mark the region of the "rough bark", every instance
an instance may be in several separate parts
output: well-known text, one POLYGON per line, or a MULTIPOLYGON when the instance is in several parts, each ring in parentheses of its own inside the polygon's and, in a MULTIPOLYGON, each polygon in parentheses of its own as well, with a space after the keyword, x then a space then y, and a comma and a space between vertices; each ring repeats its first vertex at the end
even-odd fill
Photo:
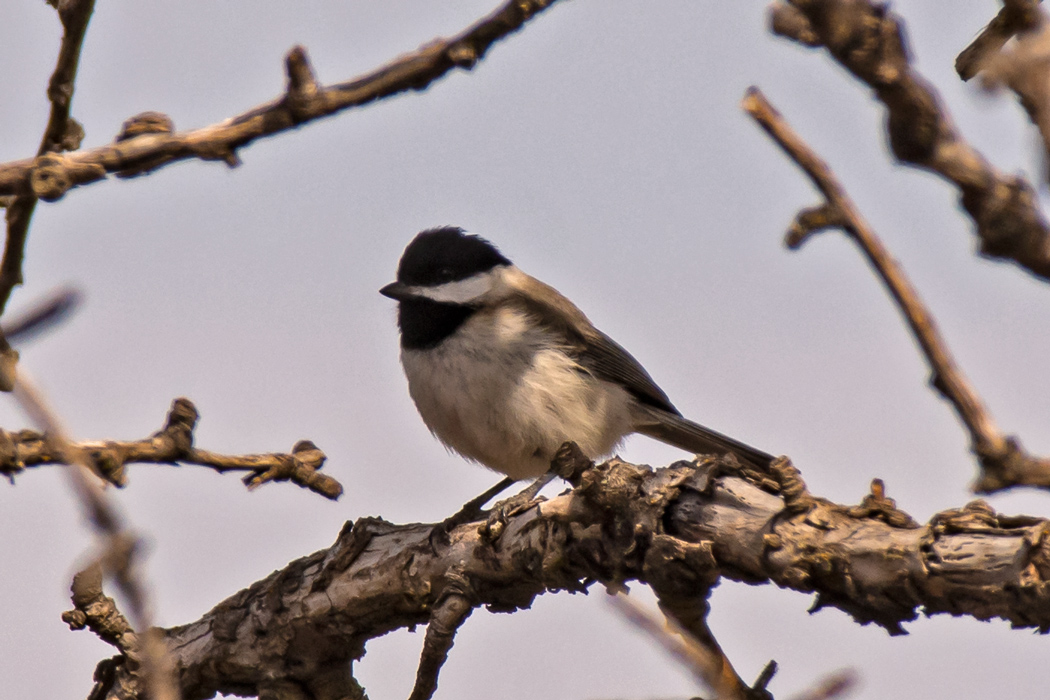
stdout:
MULTIPOLYGON (((809 494, 798 473, 785 458, 776 462, 772 477, 740 469, 733 461, 701 459, 655 470, 615 460, 584 470, 575 489, 510 517, 498 534, 485 524, 467 523, 436 539, 428 524, 395 525, 370 517, 346 525, 330 548, 304 557, 225 600, 197 621, 164 631, 186 700, 209 698, 218 692, 267 698, 360 698, 364 692, 352 676, 352 662, 364 656, 367 641, 399 628, 427 624, 450 597, 498 612, 526 608, 538 594, 562 590, 584 591, 594 584, 648 583, 673 609, 685 610, 689 600, 701 611, 712 588, 723 577, 752 584, 770 583, 817 596, 814 610, 828 605, 846 611, 859 622, 880 624, 892 634, 905 633, 902 624, 922 614, 950 613, 983 619, 1004 618, 1016 626, 1050 630, 1050 555, 1044 519, 1003 517, 981 501, 939 514, 922 527, 897 509, 878 484, 859 506, 841 506, 809 494)), ((122 655, 100 663, 92 698, 145 698, 136 668, 122 655)), ((461 622, 470 613, 458 605, 455 617, 461 622)))

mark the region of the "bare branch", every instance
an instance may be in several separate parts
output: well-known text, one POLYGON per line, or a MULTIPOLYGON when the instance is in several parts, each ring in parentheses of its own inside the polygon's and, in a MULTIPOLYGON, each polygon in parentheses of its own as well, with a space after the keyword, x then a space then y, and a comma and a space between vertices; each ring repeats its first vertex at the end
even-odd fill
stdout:
POLYGON ((81 294, 76 288, 67 287, 56 289, 14 317, 10 317, 2 324, 2 333, 10 341, 25 341, 51 328, 65 320, 76 310, 81 301, 81 294))
POLYGON ((989 57, 993 56, 1017 33, 1034 28, 1039 21, 1039 4, 1042 0, 1004 0, 1003 7, 996 16, 958 56, 955 63, 956 71, 963 81, 968 81, 980 71, 989 57))
MULTIPOLYGON (((82 126, 69 116, 80 54, 88 23, 94 8, 94 0, 56 0, 52 3, 57 9, 64 31, 56 65, 48 86, 48 95, 51 105, 49 120, 37 152, 38 161, 48 162, 48 155, 78 148, 84 135, 82 126)), ((7 206, 5 214, 7 234, 3 257, 0 263, 0 314, 2 314, 14 287, 22 283, 22 267, 28 230, 38 197, 37 190, 46 191, 46 179, 52 170, 42 166, 33 178, 27 180, 27 187, 7 193, 19 195, 7 206)), ((6 341, 0 336, 0 350, 5 349, 6 341)))
MULTIPOLYGON (((193 434, 199 415, 193 403, 184 397, 174 400, 164 427, 150 438, 132 441, 107 441, 74 443, 70 446, 89 464, 98 476, 119 487, 125 486, 127 482, 125 466, 132 463, 177 465, 189 464, 207 467, 221 473, 231 471, 248 472, 243 481, 251 490, 269 482, 290 481, 333 500, 338 499, 343 491, 341 484, 333 478, 319 472, 327 456, 311 442, 306 440, 298 442, 289 454, 276 453, 239 455, 225 455, 195 448, 193 434)), ((11 479, 26 468, 54 464, 68 464, 68 458, 54 443, 48 435, 29 430, 10 433, 0 429, 0 473, 11 479)))
POLYGON ((793 700, 829 700, 846 695, 854 688, 857 682, 857 675, 854 671, 848 669, 837 671, 822 679, 812 688, 791 699, 793 700))
POLYGON ((883 4, 865 0, 826 0, 815 2, 802 0, 779 0, 772 6, 772 29, 807 46, 825 46, 832 57, 870 87, 887 108, 887 132, 892 153, 899 161, 936 173, 959 188, 962 206, 975 222, 982 256, 1012 260, 1038 277, 1050 281, 1050 227, 1039 210, 1033 188, 1025 178, 1000 173, 959 134, 933 87, 912 68, 901 21, 883 4))
POLYGON ((987 56, 981 64, 981 84, 986 90, 995 91, 1004 86, 1016 95, 1030 120, 1040 133, 1043 146, 1042 156, 1044 181, 1050 181, 1050 24, 1036 2, 1029 0, 1014 0, 1025 7, 1025 23, 1018 33, 1016 42, 1008 49, 1003 49, 987 56))
MULTIPOLYGON (((454 37, 435 40, 414 52, 401 57, 371 73, 351 81, 324 87, 316 83, 303 47, 294 47, 285 59, 289 85, 284 96, 215 125, 180 133, 173 131, 170 120, 151 131, 126 128, 116 143, 64 155, 61 159, 30 159, 0 164, 0 194, 23 194, 40 188, 50 200, 60 198, 69 188, 103 179, 108 172, 124 177, 146 174, 165 165, 184 159, 221 160, 233 166, 237 163, 236 151, 260 138, 291 130, 305 123, 410 90, 422 90, 455 68, 471 69, 495 42, 520 29, 529 19, 551 6, 557 0, 509 0, 502 7, 454 37)), ((161 115, 149 113, 154 121, 161 115)))
MULTIPOLYGON (((141 656, 141 663, 128 664, 126 668, 136 676, 141 666, 142 676, 140 682, 153 700, 179 700, 180 695, 167 649, 158 631, 152 627, 152 613, 147 589, 137 565, 136 550, 139 546, 138 539, 128 531, 118 510, 95 480, 82 455, 68 439, 58 419, 23 370, 14 383, 14 396, 29 416, 46 431, 49 440, 62 462, 69 465, 65 472, 74 491, 104 544, 102 563, 115 580, 128 603, 132 622, 138 633, 132 641, 122 628, 116 641, 123 643, 137 642, 135 652, 141 656)), ((79 593, 96 597, 92 581, 82 579, 79 593)), ((120 620, 111 612, 108 619, 119 626, 120 620)), ((96 593, 101 597, 101 585, 96 593)), ((130 660, 133 655, 124 653, 130 660)))
POLYGON ((112 645, 124 654, 132 654, 137 645, 136 635, 126 617, 119 611, 114 600, 103 593, 103 569, 99 563, 95 563, 74 576, 71 588, 74 609, 62 614, 62 618, 72 630, 89 629, 104 641, 112 645))
POLYGON ((453 646, 455 633, 474 610, 468 597, 458 592, 452 591, 435 607, 431 615, 417 672, 416 680, 409 700, 430 700, 437 688, 439 671, 447 659, 448 653, 453 646))
MULTIPOLYGON (((689 626, 679 626, 676 616, 669 615, 661 620, 619 590, 610 600, 627 619, 648 634, 684 666, 693 672, 700 683, 712 693, 717 700, 726 700, 731 698, 773 700, 766 687, 778 669, 775 660, 768 663, 753 686, 749 687, 740 679, 704 621, 701 622, 700 634, 693 633, 689 626)), ((793 698, 793 700, 831 700, 848 692, 856 684, 856 674, 851 669, 833 673, 822 679, 811 689, 793 698)), ((661 602, 661 608, 668 612, 661 602)))
POLYGON ((763 685, 761 691, 754 691, 743 682, 704 623, 705 633, 703 637, 693 634, 690 630, 678 624, 674 617, 669 616, 661 620, 626 595, 622 590, 609 599, 624 617, 651 637, 685 668, 689 669, 700 684, 711 692, 717 700, 751 700, 755 698, 771 698, 763 685))
MULTIPOLYGON (((450 591, 495 612, 528 607, 535 596, 549 591, 586 589, 592 582, 615 586, 631 581, 681 580, 680 598, 692 593, 695 605, 703 605, 711 584, 723 576, 752 584, 769 583, 818 596, 813 609, 833 605, 862 623, 875 622, 896 635, 904 632, 902 624, 922 614, 950 613, 983 619, 1004 618, 1016 626, 1050 631, 1050 521, 1036 518, 1007 518, 978 500, 964 508, 937 514, 926 526, 896 526, 879 512, 859 511, 810 495, 796 469, 783 457, 772 466, 775 479, 741 470, 731 459, 702 459, 657 470, 613 460, 585 470, 576 489, 513 515, 496 541, 483 537, 476 522, 451 529, 447 542, 434 543, 431 524, 395 525, 370 517, 344 527, 332 547, 298 560, 227 599, 197 621, 164 631, 186 697, 209 697, 217 692, 250 696, 269 686, 312 688, 320 679, 348 669, 363 655, 366 642, 398 628, 430 623, 433 611, 450 591)), ((114 662, 114 672, 98 680, 93 698, 144 698, 143 689, 114 662)), ((339 677, 345 688, 360 690, 351 677, 339 677)), ((448 612, 454 627, 464 603, 448 612)))
MULTIPOLYGON (((822 208, 828 210, 827 221, 832 221, 855 241, 897 305, 932 369, 931 384, 951 403, 970 434, 972 448, 982 471, 975 488, 978 492, 991 492, 1017 485, 1027 485, 1050 489, 1050 460, 1032 456, 1025 452, 1016 438, 1004 435, 954 360, 938 330, 934 320, 900 267, 856 208, 825 162, 797 135, 757 88, 750 88, 742 106, 806 174, 827 200, 822 208)), ((807 227, 805 215, 800 215, 790 229, 787 240, 789 247, 798 248, 817 228, 807 227)), ((826 228, 826 221, 821 220, 820 229, 826 228)))

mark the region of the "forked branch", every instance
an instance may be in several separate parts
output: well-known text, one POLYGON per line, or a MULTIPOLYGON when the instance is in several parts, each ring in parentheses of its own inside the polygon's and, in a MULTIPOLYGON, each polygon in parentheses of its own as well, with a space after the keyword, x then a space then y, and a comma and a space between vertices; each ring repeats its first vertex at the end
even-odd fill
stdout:
POLYGON ((556 0, 510 0, 501 7, 456 36, 436 40, 365 75, 347 82, 322 87, 315 78, 303 47, 294 47, 286 57, 287 89, 283 96, 222 122, 194 130, 177 133, 168 117, 151 112, 129 121, 115 143, 53 157, 41 157, 0 164, 0 195, 33 193, 49 201, 60 198, 70 188, 104 179, 109 172, 124 177, 145 174, 171 163, 192 158, 223 161, 232 166, 238 164, 237 150, 260 138, 291 130, 305 123, 410 90, 422 90, 455 68, 471 69, 495 42, 520 29, 528 20, 553 5, 556 0))
POLYGON ((973 219, 980 242, 980 251, 984 256, 1012 260, 1043 280, 1050 280, 1050 227, 1040 211, 1033 187, 1024 177, 1007 175, 994 168, 957 130, 934 88, 912 65, 902 22, 886 4, 867 0, 777 0, 771 10, 772 31, 809 47, 826 47, 830 56, 870 88, 887 109, 886 131, 893 154, 898 160, 936 173, 959 188, 963 208, 973 219))
POLYGON ((825 203, 800 213, 790 227, 786 241, 790 248, 799 248, 812 234, 830 227, 840 228, 856 243, 896 303, 931 367, 931 384, 951 403, 970 434, 971 447, 982 469, 975 488, 978 492, 991 492, 1018 485, 1026 485, 1050 489, 1050 460, 1033 456, 1025 452, 1016 438, 1002 433, 989 412, 954 360, 938 330, 935 322, 901 268, 863 217, 827 165, 794 131, 757 88, 749 88, 742 106, 805 173, 825 198, 825 203))
MULTIPOLYGON (((56 7, 64 30, 58 58, 47 91, 51 106, 49 120, 37 151, 37 159, 45 161, 57 152, 78 149, 85 132, 80 124, 71 118, 70 111, 79 59, 88 23, 93 12, 94 0, 54 0, 50 3, 56 7)), ((6 205, 6 240, 3 257, 0 263, 0 314, 2 314, 13 289, 22 282, 22 268, 28 229, 37 201, 32 185, 17 192, 1 193, 18 195, 6 205)), ((6 343, 0 333, 0 351, 6 343)))

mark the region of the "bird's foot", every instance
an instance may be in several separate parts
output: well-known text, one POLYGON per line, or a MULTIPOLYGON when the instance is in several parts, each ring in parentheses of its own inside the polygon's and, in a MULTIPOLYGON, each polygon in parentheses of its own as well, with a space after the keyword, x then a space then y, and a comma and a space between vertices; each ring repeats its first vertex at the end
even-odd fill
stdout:
POLYGON ((483 506, 515 483, 514 479, 506 477, 492 487, 463 505, 459 511, 435 525, 430 535, 431 546, 435 546, 439 543, 448 545, 450 541, 449 533, 457 527, 470 522, 481 520, 484 515, 483 506))
POLYGON ((486 522, 478 528, 483 539, 490 541, 496 541, 505 529, 508 519, 536 505, 537 493, 559 475, 555 471, 551 470, 539 477, 529 486, 517 494, 497 502, 489 512, 486 522))

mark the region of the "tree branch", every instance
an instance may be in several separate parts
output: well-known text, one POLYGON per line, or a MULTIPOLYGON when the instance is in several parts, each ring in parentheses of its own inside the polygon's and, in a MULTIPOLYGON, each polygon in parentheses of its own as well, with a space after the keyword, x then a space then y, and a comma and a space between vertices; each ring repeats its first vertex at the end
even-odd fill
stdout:
MULTIPOLYGON (((290 481, 333 500, 338 499, 344 489, 337 480, 319 472, 327 456, 309 440, 297 442, 290 454, 275 453, 242 455, 225 455, 199 449, 193 446, 195 428, 199 415, 192 402, 182 397, 173 401, 164 427, 150 438, 132 441, 106 441, 73 443, 72 447, 84 457, 97 475, 120 488, 127 484, 125 466, 132 463, 177 465, 189 464, 207 467, 221 473, 232 471, 249 472, 242 480, 250 490, 269 482, 290 481)), ((24 430, 12 433, 0 429, 0 472, 11 480, 26 468, 54 464, 68 464, 67 458, 45 434, 30 430, 24 430)))
POLYGON ((706 622, 707 606, 691 626, 683 626, 678 616, 669 612, 661 605, 667 617, 661 620, 626 595, 623 591, 619 591, 610 599, 619 612, 629 621, 647 634, 693 674, 701 686, 712 692, 715 700, 771 700, 772 696, 764 688, 777 668, 775 662, 770 662, 773 672, 763 675, 754 688, 748 687, 740 677, 708 628, 706 622), (696 627, 699 634, 693 632, 691 627, 696 627))
POLYGON ((996 16, 958 56, 955 63, 956 72, 963 81, 967 81, 983 69, 986 61, 997 53, 1015 34, 1032 29, 1040 22, 1039 4, 1042 0, 1004 0, 1003 7, 996 16))
POLYGON ((1004 12, 1011 8, 1016 16, 1012 32, 1017 34, 1016 41, 1007 49, 1001 47, 985 56, 978 67, 981 72, 981 84, 987 91, 995 91, 1004 86, 1015 94, 1030 120, 1041 136, 1043 148, 1042 155, 1044 182, 1050 181, 1050 25, 1036 0, 1008 0, 1004 12))
POLYGON ((89 629, 105 642, 113 646, 125 655, 134 653, 137 642, 135 633, 127 619, 119 610, 114 599, 103 593, 103 569, 97 562, 75 575, 71 588, 74 609, 63 613, 62 618, 72 630, 89 629))
MULTIPOLYGON (((185 697, 209 697, 216 692, 249 696, 278 683, 308 689, 363 657, 366 642, 396 629, 430 622, 435 607, 452 592, 497 612, 528 607, 537 594, 562 590, 585 590, 593 581, 616 587, 627 581, 679 580, 681 597, 690 592, 699 606, 720 576, 753 584, 770 583, 819 596, 814 607, 837 606, 862 623, 875 622, 896 635, 904 632, 902 624, 922 614, 950 613, 983 619, 1004 618, 1016 626, 1050 631, 1050 524, 1041 518, 1004 518, 979 500, 962 509, 937 514, 926 526, 891 524, 911 519, 886 517, 891 510, 841 506, 809 494, 797 471, 783 458, 774 464, 775 479, 741 470, 733 459, 702 459, 657 470, 613 460, 585 470, 576 489, 512 516, 496 541, 483 538, 476 522, 451 529, 447 544, 433 542, 431 524, 394 525, 371 517, 345 527, 331 548, 304 557, 225 600, 196 622, 164 631, 185 697)), ((145 698, 142 690, 119 666, 97 683, 93 698, 145 698)), ((341 682, 359 690, 348 674, 341 682)))
POLYGON ((871 88, 887 109, 887 132, 892 153, 901 162, 932 171, 958 187, 963 208, 973 219, 980 242, 980 253, 986 257, 1012 260, 1043 280, 1050 280, 1050 228, 1039 210, 1034 190, 1025 178, 1001 174, 959 134, 933 87, 912 68, 901 21, 883 5, 866 0, 779 0, 772 6, 771 30, 808 46, 824 46, 833 58, 871 88))
POLYGON ((453 646, 455 634, 473 611, 473 607, 468 596, 452 590, 434 609, 429 621, 414 686, 408 700, 430 700, 437 688, 439 671, 447 659, 448 653, 453 646))
POLYGON ((822 205, 802 211, 790 227, 786 240, 788 247, 796 249, 815 233, 832 226, 840 228, 856 243, 898 306, 931 368, 931 385, 952 404, 971 436, 971 447, 982 470, 974 489, 985 494, 1021 484, 1050 489, 1050 459, 1035 457, 1024 451, 1016 437, 1004 435, 954 360, 938 330, 935 322, 901 268, 863 217, 827 165, 794 131, 757 88, 751 87, 743 102, 743 107, 766 132, 805 173, 826 199, 822 205))
MULTIPOLYGON (((70 109, 82 45, 94 6, 94 0, 51 0, 50 4, 57 8, 64 32, 56 65, 48 86, 48 97, 51 103, 49 120, 37 151, 37 161, 46 162, 49 154, 79 148, 84 132, 82 126, 70 117, 70 109)), ((22 283, 22 267, 29 224, 35 209, 38 195, 33 190, 42 188, 31 186, 20 191, 6 193, 19 195, 7 205, 6 215, 7 235, 3 257, 0 263, 0 315, 2 315, 14 287, 22 283)), ((37 181, 48 172, 42 168, 37 175, 37 181)), ((0 334, 0 350, 6 343, 0 334)))
POLYGON ((455 68, 471 69, 495 42, 520 29, 529 19, 551 6, 557 0, 509 0, 500 8, 454 37, 436 40, 358 79, 325 87, 315 81, 303 47, 294 47, 285 59, 289 85, 284 96, 217 124, 186 132, 174 132, 170 119, 152 112, 143 117, 151 126, 144 129, 139 118, 131 119, 116 142, 105 146, 66 154, 60 158, 36 158, 0 164, 0 195, 42 190, 37 196, 50 201, 60 198, 70 188, 105 178, 108 172, 127 177, 145 174, 171 163, 184 159, 221 160, 232 166, 238 163, 236 151, 260 138, 291 130, 305 123, 410 90, 422 90, 455 68))
POLYGON ((44 429, 53 448, 68 467, 64 472, 73 490, 103 545, 98 570, 74 580, 74 598, 88 604, 95 602, 102 604, 100 579, 103 568, 113 577, 129 608, 132 623, 138 630, 138 634, 131 633, 126 621, 114 607, 107 611, 106 622, 113 624, 115 628, 99 624, 92 629, 112 632, 109 642, 129 645, 122 655, 125 665, 140 686, 146 688, 152 700, 179 700, 180 696, 170 656, 158 630, 152 627, 152 613, 149 591, 138 565, 140 541, 127 527, 119 510, 92 476, 83 456, 68 439, 60 421, 23 370, 14 382, 13 395, 32 420, 44 429))

